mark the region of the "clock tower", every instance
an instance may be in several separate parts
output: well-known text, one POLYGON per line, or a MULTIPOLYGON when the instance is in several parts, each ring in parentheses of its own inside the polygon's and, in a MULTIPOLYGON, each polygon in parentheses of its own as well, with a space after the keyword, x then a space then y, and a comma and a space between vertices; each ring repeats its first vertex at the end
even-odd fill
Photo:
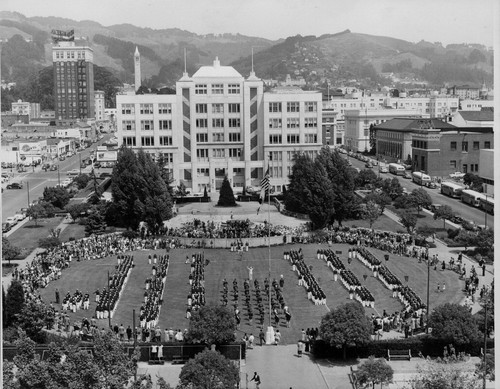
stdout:
POLYGON ((140 54, 136 45, 136 49, 134 55, 134 65, 135 81, 134 88, 136 92, 140 88, 141 84, 141 77, 140 58, 140 54))

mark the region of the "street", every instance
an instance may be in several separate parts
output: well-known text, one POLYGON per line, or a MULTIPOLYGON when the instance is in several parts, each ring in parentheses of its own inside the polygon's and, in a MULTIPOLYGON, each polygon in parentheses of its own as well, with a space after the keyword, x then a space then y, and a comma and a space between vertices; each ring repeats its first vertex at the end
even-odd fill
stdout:
POLYGON ((27 208, 30 203, 42 196, 44 188, 50 186, 54 186, 68 177, 67 172, 73 169, 80 169, 80 160, 88 158, 91 152, 96 150, 96 147, 107 141, 112 136, 109 134, 105 134, 104 138, 83 151, 65 159, 64 161, 54 160, 54 163, 59 166, 59 171, 43 171, 39 165, 37 168, 29 167, 25 173, 17 173, 16 169, 2 169, 2 171, 9 173, 11 172, 15 175, 7 182, 2 183, 3 192, 2 195, 2 224, 10 216, 12 216, 22 208, 27 208), (22 183, 23 189, 6 189, 7 184, 15 182, 22 183))
MULTIPOLYGON (((441 194, 439 188, 435 189, 430 189, 426 187, 422 187, 427 191, 431 198, 433 204, 449 205, 456 214, 462 217, 466 220, 472 221, 478 225, 485 225, 485 218, 486 220, 486 225, 493 228, 494 224, 494 216, 486 213, 479 209, 470 206, 460 201, 460 199, 455 199, 441 194)), ((400 182, 401 186, 410 192, 421 187, 415 183, 410 179, 405 179, 401 176, 397 176, 390 173, 380 173, 380 177, 384 178, 397 178, 400 182)), ((365 164, 366 163, 349 156, 349 160, 352 164, 352 166, 361 169, 365 169, 365 164)), ((374 166, 372 170, 378 175, 379 166, 374 166)), ((345 154, 343 158, 348 158, 345 154)))

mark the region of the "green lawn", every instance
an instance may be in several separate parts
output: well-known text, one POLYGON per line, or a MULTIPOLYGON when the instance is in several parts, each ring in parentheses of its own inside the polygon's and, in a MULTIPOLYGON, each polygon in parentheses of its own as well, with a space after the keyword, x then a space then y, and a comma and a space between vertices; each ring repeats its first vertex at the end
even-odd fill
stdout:
POLYGON ((20 228, 11 234, 8 238, 11 244, 20 248, 22 252, 19 258, 23 259, 28 255, 36 248, 37 248, 39 239, 45 238, 49 236, 50 230, 58 227, 64 217, 56 217, 50 218, 38 219, 36 224, 34 220, 29 221, 20 228))
MULTIPOLYGON (((333 281, 333 274, 323 261, 316 258, 317 248, 326 248, 327 245, 312 244, 271 247, 271 277, 278 279, 282 273, 285 279, 284 298, 292 314, 291 328, 286 328, 283 320, 280 326, 284 343, 295 343, 300 335, 300 329, 311 327, 318 327, 321 318, 328 310, 349 301, 348 293, 339 281, 333 281), (283 260, 283 251, 302 247, 306 264, 312 266, 312 271, 327 296, 327 306, 316 306, 308 300, 305 289, 297 285, 297 279, 288 262, 283 260)), ((264 247, 251 249, 242 255, 222 249, 205 249, 205 257, 211 261, 206 270, 206 303, 219 304, 223 278, 229 281, 229 296, 232 296, 232 280, 237 278, 239 286, 242 323, 239 333, 258 333, 257 317, 250 325, 245 309, 242 305, 243 281, 248 275, 247 266, 254 267, 254 279, 259 279, 263 289, 263 280, 268 274, 268 249, 264 247)), ((55 288, 59 288, 62 298, 66 291, 74 292, 78 287, 79 291, 92 293, 90 311, 80 311, 71 315, 73 319, 93 316, 95 309, 93 292, 106 286, 107 271, 113 272, 116 264, 116 256, 104 259, 78 262, 73 262, 70 268, 65 270, 61 279, 53 282, 46 288, 40 291, 43 299, 47 302, 55 301, 55 288)), ((188 321, 185 317, 189 287, 188 278, 190 267, 184 263, 186 256, 198 251, 193 249, 175 249, 170 252, 170 262, 159 323, 161 328, 169 327, 183 329, 188 327, 188 321)), ((143 296, 145 279, 150 275, 151 269, 147 259, 153 251, 139 251, 133 253, 135 266, 132 270, 121 297, 112 323, 132 325, 134 308, 136 311, 136 324, 143 296)), ((389 313, 402 310, 402 306, 399 300, 393 299, 390 291, 383 286, 360 261, 355 261, 347 265, 347 252, 350 246, 343 244, 334 244, 331 249, 342 251, 341 257, 346 264, 375 297, 375 309, 365 308, 367 315, 382 313, 384 309, 389 313), (366 281, 362 280, 365 273, 368 277, 366 281)), ((408 285, 422 298, 425 304, 427 274, 426 265, 414 259, 392 255, 387 263, 383 259, 384 252, 374 249, 369 249, 404 283, 404 275, 409 275, 408 285)), ((459 302, 463 296, 457 274, 450 271, 431 270, 431 308, 446 302, 459 302), (441 284, 446 283, 446 292, 437 294, 436 289, 437 281, 441 284)), ((253 284, 251 288, 255 315, 256 307, 253 284)), ((103 319, 98 325, 107 327, 107 320, 103 319)), ((265 327, 269 321, 266 315, 265 327)), ((165 253, 157 250, 158 255, 165 253)))

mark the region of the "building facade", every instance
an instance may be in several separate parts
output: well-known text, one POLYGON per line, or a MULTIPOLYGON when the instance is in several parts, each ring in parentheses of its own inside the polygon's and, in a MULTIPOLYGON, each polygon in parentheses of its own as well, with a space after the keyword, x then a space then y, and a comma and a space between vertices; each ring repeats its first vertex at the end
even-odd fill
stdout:
POLYGON ((95 120, 97 121, 101 121, 106 120, 105 115, 105 100, 104 91, 101 91, 98 90, 94 91, 94 98, 95 104, 94 102, 95 110, 95 120))
POLYGON ((479 170, 478 175, 482 178, 483 182, 483 189, 484 193, 494 195, 494 167, 495 163, 494 158, 494 149, 492 148, 490 149, 480 149, 479 154, 479 170))
POLYGON ((78 46, 72 41, 61 41, 53 46, 52 51, 54 78, 55 115, 57 124, 67 124, 74 123, 79 120, 95 119, 94 103, 93 50, 88 46, 78 46))
POLYGON ((432 129, 413 130, 412 149, 413 169, 419 171, 423 171, 432 176, 439 177, 446 177, 450 174, 459 171, 465 173, 469 172, 475 174, 479 174, 480 152, 481 149, 491 149, 493 146, 493 128, 457 128, 448 130, 432 129))
POLYGON ((140 148, 156 156, 162 154, 176 185, 182 182, 195 193, 202 193, 205 188, 209 191, 215 191, 219 189, 226 174, 236 192, 248 186, 258 187, 268 166, 271 177, 271 185, 275 191, 281 192, 283 185, 287 184, 294 153, 300 151, 316 153, 322 145, 321 120, 321 93, 301 90, 297 88, 277 88, 264 94, 264 82, 252 73, 246 79, 232 67, 224 66, 216 59, 212 66, 203 66, 190 77, 186 72, 176 84, 176 95, 117 95, 117 135, 119 143, 136 149, 140 148))

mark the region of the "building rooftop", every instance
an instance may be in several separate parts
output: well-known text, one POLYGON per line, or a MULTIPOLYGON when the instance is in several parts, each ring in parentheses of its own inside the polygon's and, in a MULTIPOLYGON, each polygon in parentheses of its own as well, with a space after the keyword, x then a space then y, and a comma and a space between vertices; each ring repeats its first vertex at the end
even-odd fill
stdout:
POLYGON ((469 121, 493 121, 494 119, 494 113, 493 109, 483 109, 480 111, 458 111, 458 114, 460 114, 464 120, 469 121))
POLYGON ((320 93, 322 92, 316 91, 305 91, 300 88, 301 87, 293 86, 279 86, 281 87, 276 87, 268 90, 266 93, 283 94, 305 94, 320 93))
POLYGON ((219 61, 217 57, 214 61, 213 66, 204 66, 200 67, 198 71, 193 74, 192 78, 242 78, 244 77, 231 66, 221 66, 219 61))
POLYGON ((427 119, 403 118, 395 118, 375 126, 376 129, 390 130, 405 131, 412 131, 416 129, 455 129, 456 126, 435 118, 427 119))

